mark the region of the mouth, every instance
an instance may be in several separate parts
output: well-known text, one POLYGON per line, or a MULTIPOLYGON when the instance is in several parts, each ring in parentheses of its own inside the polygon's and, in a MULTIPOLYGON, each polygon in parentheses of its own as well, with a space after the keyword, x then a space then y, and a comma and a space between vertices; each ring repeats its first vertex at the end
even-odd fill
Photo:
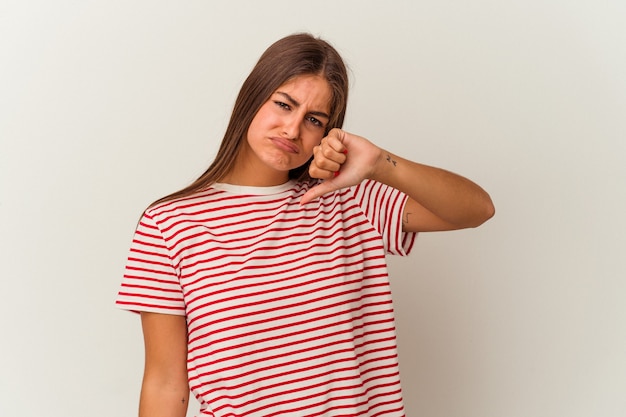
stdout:
POLYGON ((278 148, 290 153, 299 154, 300 152, 299 148, 290 140, 285 138, 279 137, 271 137, 270 139, 274 144, 278 148))

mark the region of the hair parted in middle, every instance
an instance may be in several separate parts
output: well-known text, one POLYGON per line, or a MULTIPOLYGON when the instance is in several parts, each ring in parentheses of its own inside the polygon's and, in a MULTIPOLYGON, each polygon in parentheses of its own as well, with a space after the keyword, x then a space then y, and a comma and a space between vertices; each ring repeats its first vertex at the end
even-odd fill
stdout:
MULTIPOLYGON (((305 75, 319 75, 328 82, 331 90, 330 117, 325 133, 332 129, 342 127, 346 111, 349 81, 345 64, 338 52, 328 42, 306 33, 299 33, 284 37, 266 49, 241 87, 232 112, 231 117, 215 159, 206 171, 190 185, 153 203, 154 204, 178 198, 185 197, 207 188, 212 184, 221 180, 232 168, 242 143, 246 138, 248 129, 253 119, 261 107, 281 85, 298 76, 305 75)), ((308 162, 302 166, 290 171, 289 178, 306 181, 310 179, 308 172, 308 162)))

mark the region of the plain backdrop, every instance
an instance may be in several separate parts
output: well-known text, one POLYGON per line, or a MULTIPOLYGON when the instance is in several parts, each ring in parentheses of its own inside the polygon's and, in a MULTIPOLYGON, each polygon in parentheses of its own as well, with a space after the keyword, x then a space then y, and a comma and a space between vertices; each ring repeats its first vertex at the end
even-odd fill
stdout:
MULTIPOLYGON (((492 196, 498 213, 480 229, 421 235, 410 258, 389 258, 396 309, 403 388, 409 417, 626 417, 626 19, 626 2, 621 0, 427 1, 242 1, 0 0, 0 416, 135 416, 143 364, 143 344, 138 316, 115 309, 114 302, 134 228, 143 209, 155 199, 184 186, 205 170, 216 152, 241 83, 264 49, 280 37, 303 30, 332 41, 350 65, 352 89, 345 128, 405 157, 458 172, 480 183, 492 196)), ((189 416, 198 409, 192 402, 189 416)))

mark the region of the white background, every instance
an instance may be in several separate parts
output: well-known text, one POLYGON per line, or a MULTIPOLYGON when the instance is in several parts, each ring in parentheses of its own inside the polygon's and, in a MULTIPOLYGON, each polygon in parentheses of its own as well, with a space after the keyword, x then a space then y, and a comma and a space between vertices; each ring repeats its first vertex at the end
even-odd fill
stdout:
POLYGON ((626 29, 626 2, 621 0, 429 1, 137 1, 105 0, 0 1, 0 416, 135 416, 143 362, 143 346, 138 318, 113 306, 134 226, 142 210, 152 201, 189 183, 205 169, 214 156, 240 85, 263 50, 281 36, 304 30, 331 40, 351 67, 352 87, 346 129, 362 135, 407 158, 456 171, 478 182, 491 193, 497 209, 496 217, 477 230, 420 235, 411 258, 389 259, 398 320, 403 387, 409 417, 622 417, 626 415, 626 29))

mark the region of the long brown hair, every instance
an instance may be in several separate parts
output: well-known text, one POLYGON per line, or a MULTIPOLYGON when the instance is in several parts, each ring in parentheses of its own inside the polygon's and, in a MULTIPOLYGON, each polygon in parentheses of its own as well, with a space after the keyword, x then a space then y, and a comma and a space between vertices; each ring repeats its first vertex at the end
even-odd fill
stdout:
MULTIPOLYGON (((328 42, 305 33, 300 33, 287 36, 275 42, 263 54, 243 84, 237 97, 229 123, 214 161, 202 175, 188 186, 156 201, 151 205, 191 195, 208 187, 225 176, 232 167, 254 117, 260 108, 280 86, 297 76, 310 74, 323 76, 330 85, 332 93, 329 122, 326 131, 336 127, 341 128, 345 117, 348 94, 348 79, 346 67, 340 55, 328 42)), ((305 181, 310 179, 308 172, 308 162, 302 166, 290 171, 289 178, 305 181)))

